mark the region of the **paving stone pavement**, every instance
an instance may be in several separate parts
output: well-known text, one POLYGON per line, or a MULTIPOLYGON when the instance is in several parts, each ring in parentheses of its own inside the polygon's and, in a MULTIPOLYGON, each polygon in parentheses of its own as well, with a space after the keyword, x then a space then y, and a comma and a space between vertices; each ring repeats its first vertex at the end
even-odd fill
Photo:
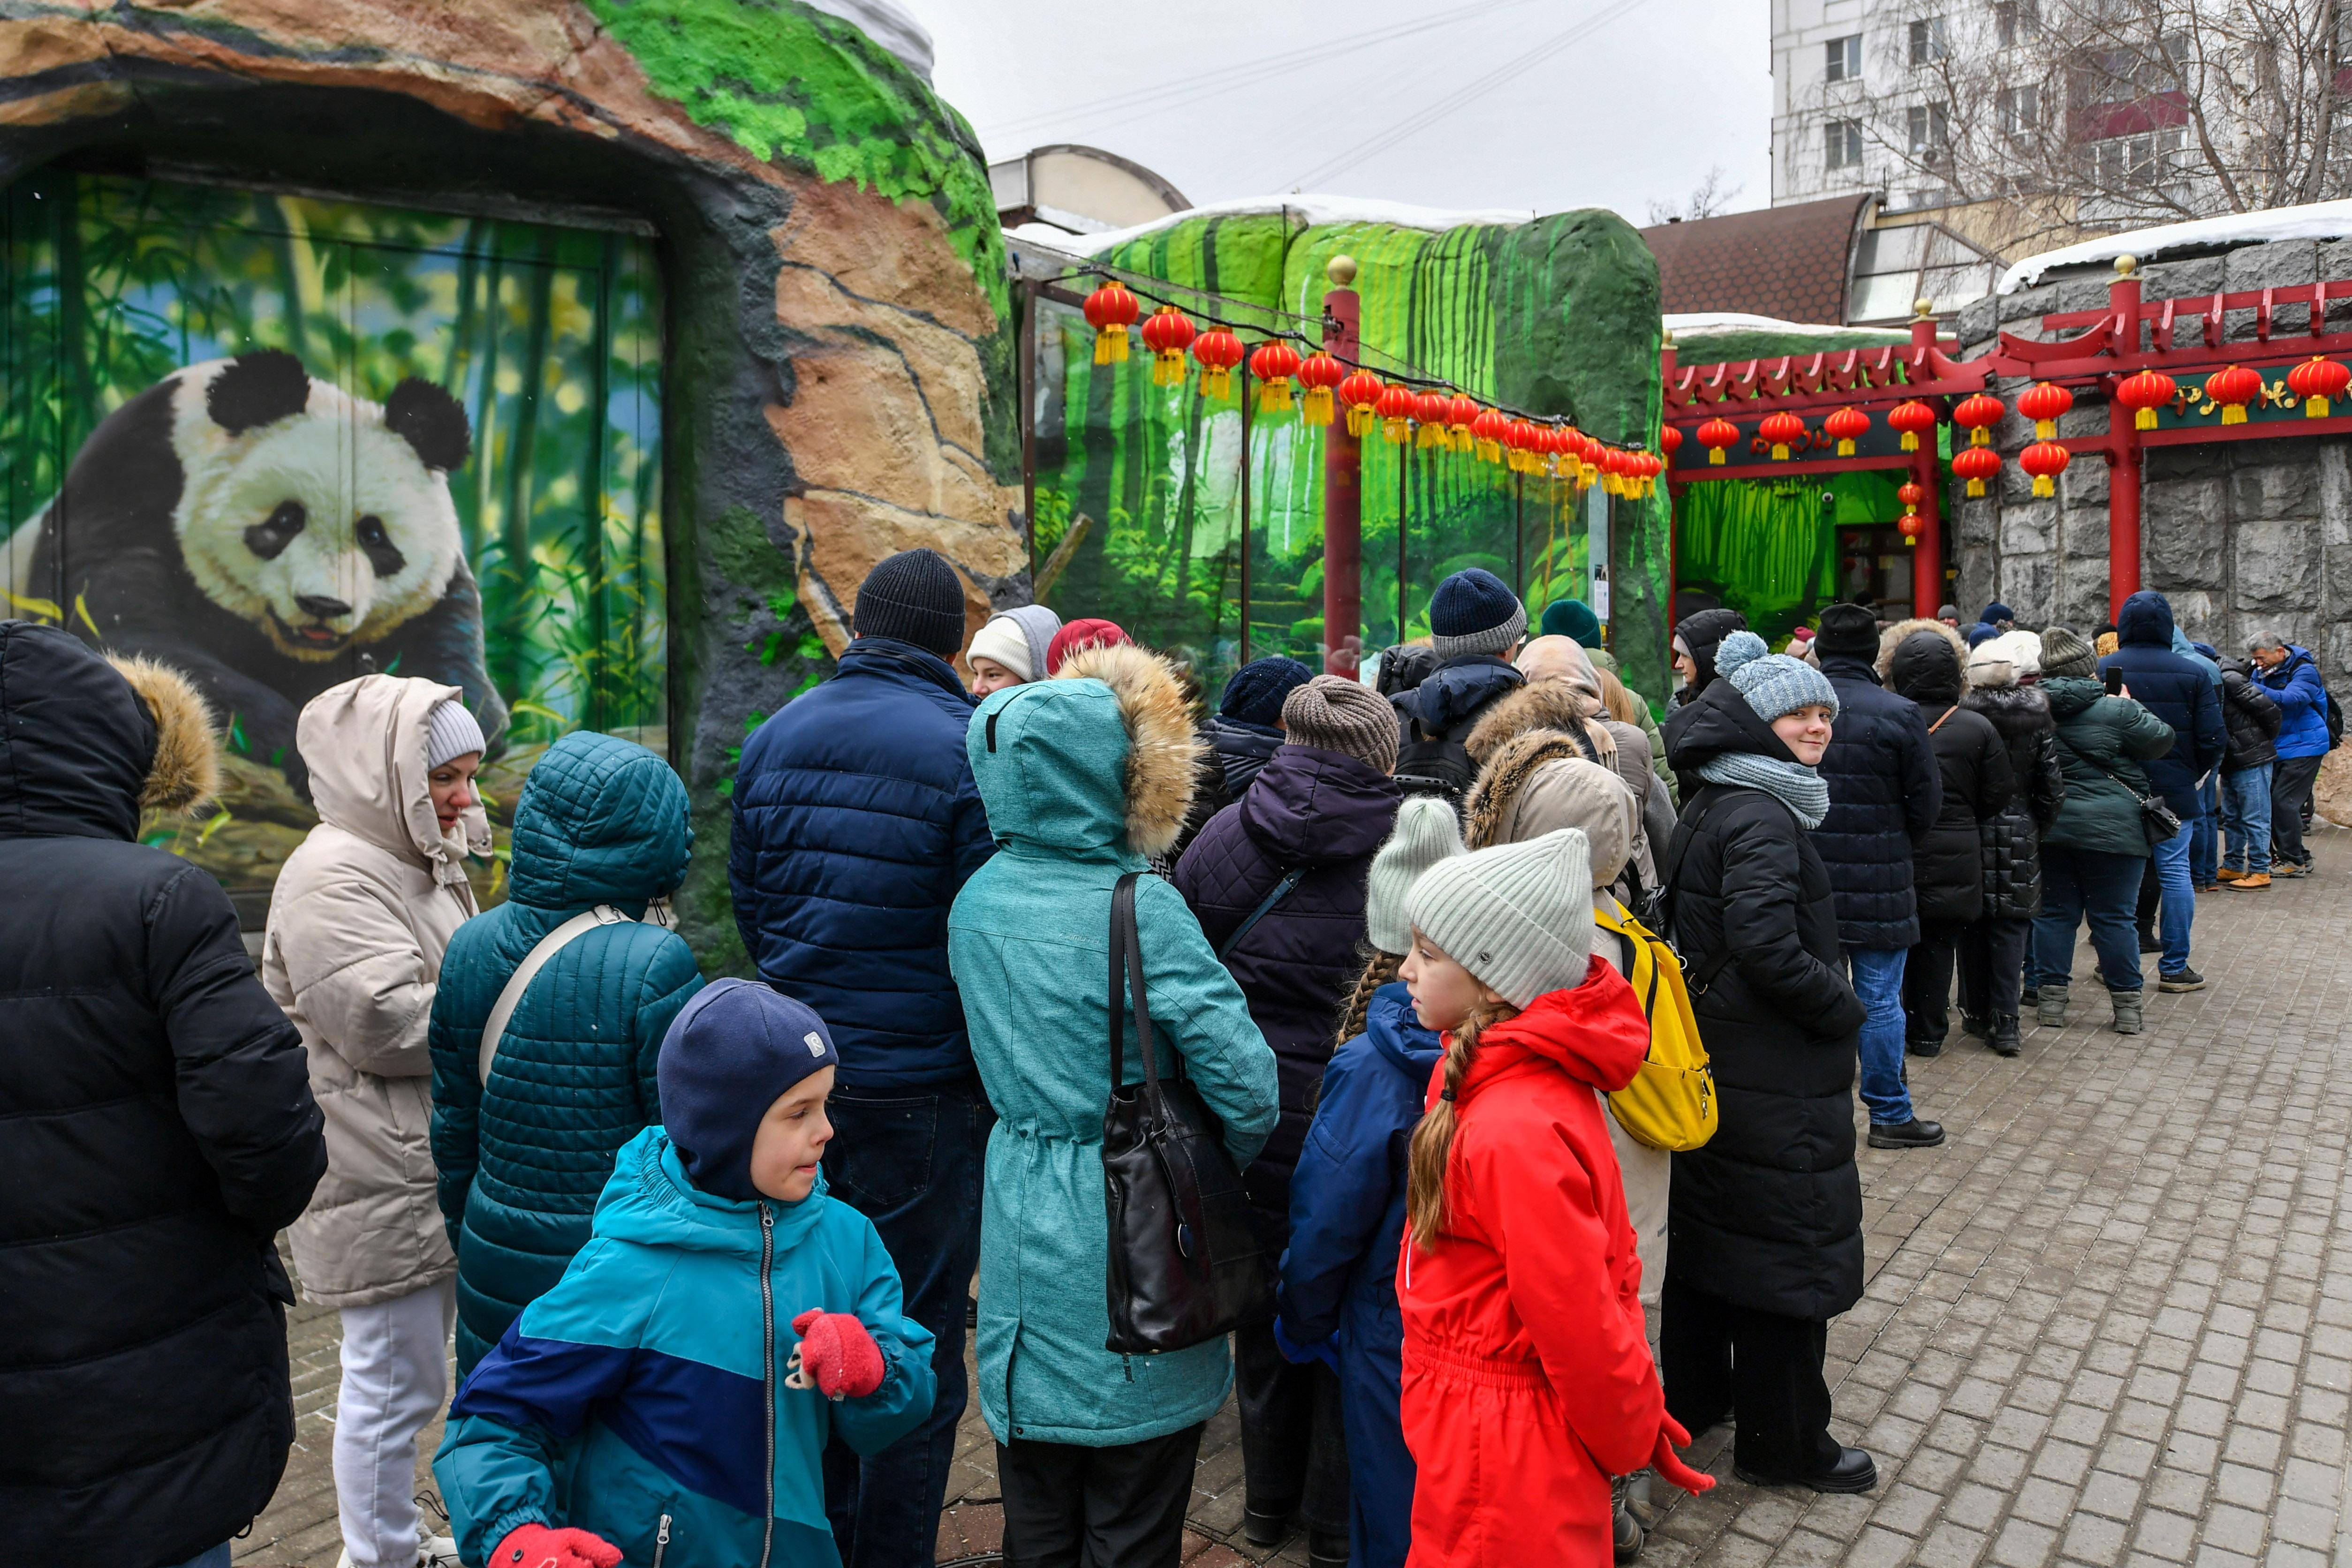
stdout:
MULTIPOLYGON (((2084 946, 2068 1027, 2027 1030, 2023 1054, 2009 1061, 1957 1035, 1942 1056, 1910 1063, 1914 1098, 1951 1133, 1940 1150, 1862 1153, 1869 1286, 1828 1336, 1837 1436, 1874 1453, 1882 1480, 1869 1496, 1829 1497, 1747 1486, 1730 1476, 1727 1430, 1700 1435, 1693 1458, 1720 1480, 1704 1498, 1675 1493, 1642 1560, 1655 1566, 1848 1563, 2002 1568, 2352 1563, 2346 1435, 2352 1393, 2352 1239, 2339 1234, 2352 1116, 2352 836, 2325 830, 2315 841, 2320 873, 2258 894, 2217 893, 2200 900, 2195 958, 2210 980, 2202 993, 2147 996, 2146 1034, 2115 1035, 2084 946)), ((290 1315, 299 1439, 278 1498, 235 1554, 239 1564, 332 1568, 338 1552, 329 1460, 336 1370, 334 1314, 307 1306, 290 1315)), ((1242 1542, 1239 1430, 1230 1403, 1205 1432, 1185 1546, 1188 1568, 1306 1560, 1299 1541, 1268 1553, 1242 1542)), ((938 1550, 940 1562, 994 1550, 1002 1539, 992 1444, 974 1410, 964 1420, 938 1550)))

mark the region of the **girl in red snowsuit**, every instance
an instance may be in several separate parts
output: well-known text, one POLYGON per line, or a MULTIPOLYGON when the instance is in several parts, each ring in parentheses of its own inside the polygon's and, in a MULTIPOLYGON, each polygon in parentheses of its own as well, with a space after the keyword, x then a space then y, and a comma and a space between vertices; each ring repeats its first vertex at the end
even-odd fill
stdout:
POLYGON ((1633 1079, 1649 1047, 1649 1025, 1625 980, 1592 954, 1589 858, 1584 833, 1565 830, 1441 862, 1416 883, 1408 903, 1415 944, 1402 970, 1423 1025, 1445 1031, 1445 1046, 1411 1152, 1410 1225, 1401 1253, 1398 1293, 1404 1322, 1401 1418, 1418 1470, 1409 1568, 1547 1568, 1612 1562, 1611 1478, 1654 1463, 1667 1479, 1696 1491, 1712 1486, 1673 1455, 1689 1438, 1666 1416, 1639 1303, 1640 1265, 1599 1092, 1620 1090, 1633 1079))

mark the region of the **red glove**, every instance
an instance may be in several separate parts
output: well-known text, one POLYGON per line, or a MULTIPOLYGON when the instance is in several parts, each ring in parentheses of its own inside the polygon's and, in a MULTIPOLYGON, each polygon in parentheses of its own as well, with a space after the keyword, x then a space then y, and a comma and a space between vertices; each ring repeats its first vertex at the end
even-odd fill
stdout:
POLYGON ((1662 1415, 1652 1463, 1657 1474, 1671 1484, 1695 1494, 1703 1493, 1712 1490, 1717 1483, 1714 1477, 1691 1469, 1675 1453, 1675 1448, 1687 1448, 1692 1440, 1688 1433, 1669 1415, 1662 1415))
POLYGON ((541 1523, 528 1523, 515 1528, 494 1549, 485 1568, 617 1568, 623 1558, 623 1551, 587 1531, 567 1528, 555 1529, 541 1523))
POLYGON ((880 1387, 886 1370, 881 1350, 856 1315, 811 1309, 793 1319, 792 1328, 803 1337, 790 1360, 787 1385, 797 1389, 814 1387, 835 1401, 870 1395, 880 1387))

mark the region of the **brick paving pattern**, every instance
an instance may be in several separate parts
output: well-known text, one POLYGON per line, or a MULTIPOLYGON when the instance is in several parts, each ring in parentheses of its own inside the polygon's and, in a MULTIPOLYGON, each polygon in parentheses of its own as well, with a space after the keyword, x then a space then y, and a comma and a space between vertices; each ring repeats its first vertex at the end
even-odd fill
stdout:
MULTIPOLYGON (((2023 1055, 2008 1061, 1958 1036, 1940 1058, 1911 1062, 1914 1096, 1951 1134, 1938 1151, 1862 1153, 1869 1279, 1865 1298, 1829 1334, 1837 1436, 1873 1452, 1882 1481, 1871 1495, 1838 1497, 1748 1487, 1730 1476, 1727 1429, 1700 1436, 1693 1458, 1720 1479, 1709 1496, 1675 1499, 1642 1559, 1656 1567, 1781 1564, 2083 1565, 2352 1563, 2352 1510, 2346 1506, 2347 1401, 2352 1399, 2352 1242, 2337 1235, 2351 1134, 2352 843, 2322 830, 2317 876, 2248 895, 2223 891, 2200 900, 2196 960, 2211 980, 2207 991, 2171 997, 2148 989, 2146 1034, 2113 1034, 2084 947, 2067 1028, 2027 1030, 2023 1055)), ((328 1458, 336 1375, 334 1314, 304 1307, 290 1321, 299 1439, 278 1498, 236 1553, 239 1564, 333 1568, 338 1551, 328 1458)), ((1208 1427, 1197 1472, 1185 1560, 1192 1568, 1306 1560, 1300 1541, 1268 1553, 1241 1541, 1240 1442, 1231 1405, 1208 1427)), ((940 1562, 994 1550, 1001 1537, 992 1443, 975 1411, 966 1416, 940 1540, 940 1562)))

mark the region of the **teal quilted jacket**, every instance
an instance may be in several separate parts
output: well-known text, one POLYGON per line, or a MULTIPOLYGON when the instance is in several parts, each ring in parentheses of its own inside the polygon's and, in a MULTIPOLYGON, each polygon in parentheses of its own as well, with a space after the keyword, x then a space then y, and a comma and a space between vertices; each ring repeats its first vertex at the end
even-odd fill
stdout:
POLYGON ((651 899, 667 894, 682 880, 691 840, 685 788, 664 760, 641 746, 610 736, 576 732, 555 744, 530 773, 516 811, 508 902, 462 925, 446 953, 429 1028, 435 1106, 431 1132, 440 1207, 458 1259, 457 1366, 469 1371, 529 1302, 551 1288, 589 1237, 593 1212, 620 1149, 646 1126, 660 1123, 655 1065, 668 1023, 703 983, 685 940, 656 925, 636 923, 651 899), (596 928, 569 944, 535 977, 511 1018, 486 1085, 478 1075, 480 1035, 505 984, 537 942, 561 923, 600 904, 612 904, 632 921, 596 928))

